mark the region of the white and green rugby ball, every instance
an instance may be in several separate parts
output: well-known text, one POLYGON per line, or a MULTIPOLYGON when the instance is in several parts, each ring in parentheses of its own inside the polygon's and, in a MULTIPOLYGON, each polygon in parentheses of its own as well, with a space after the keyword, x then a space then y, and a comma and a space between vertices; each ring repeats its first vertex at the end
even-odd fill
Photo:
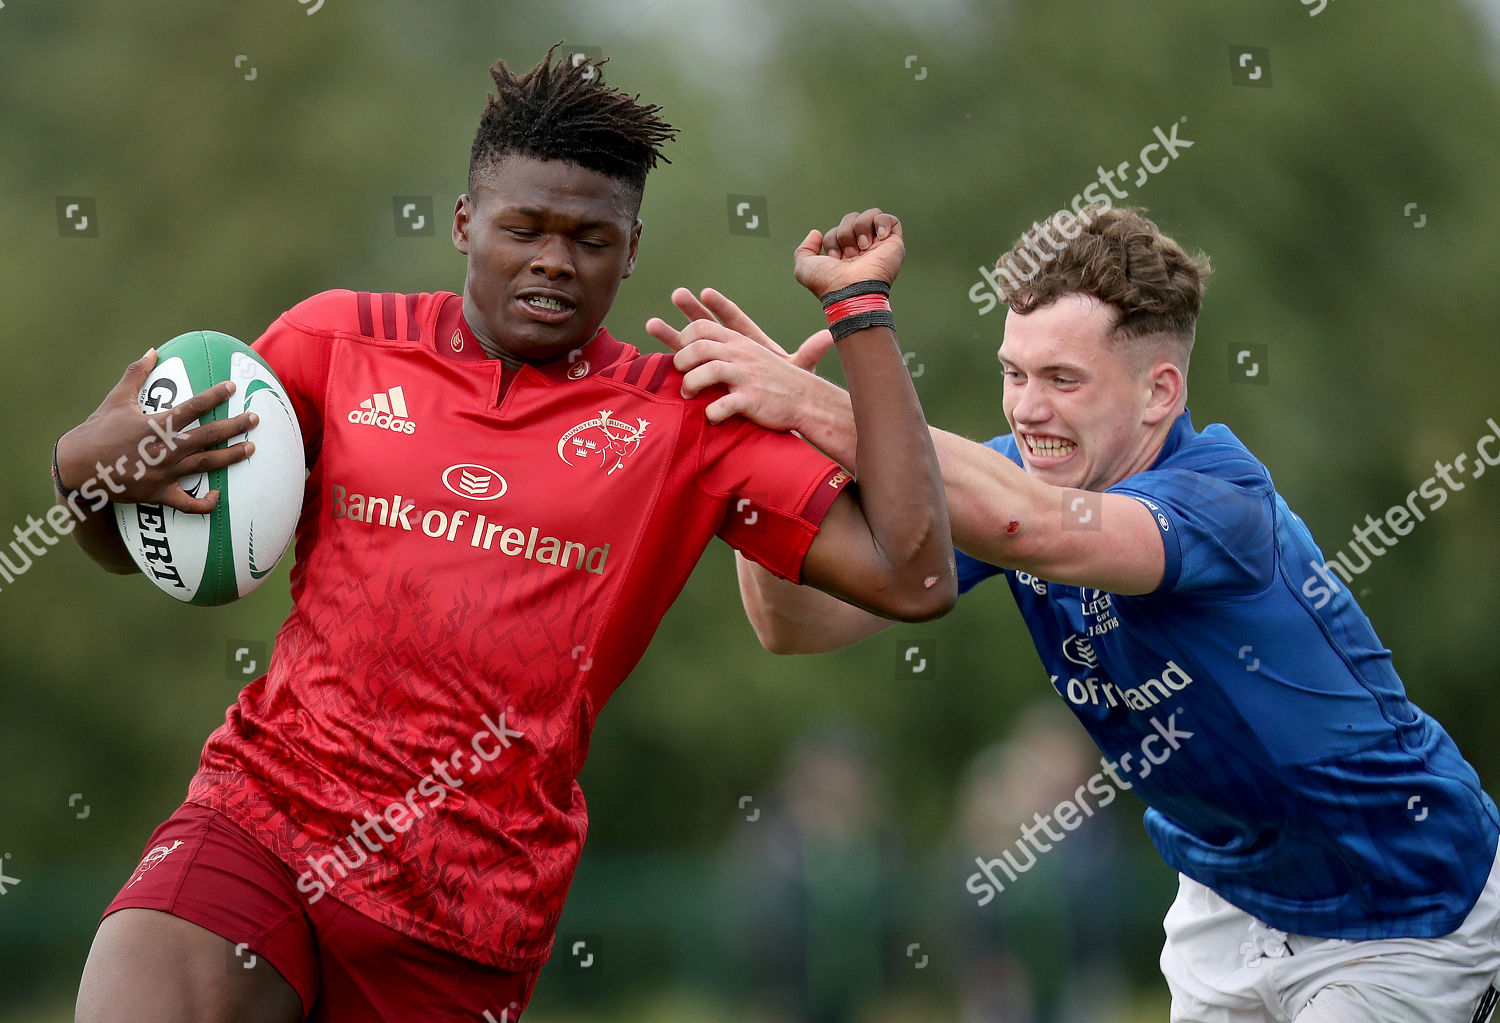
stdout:
POLYGON ((175 337, 159 348, 157 361, 138 397, 142 408, 148 415, 164 411, 227 379, 236 384, 229 399, 181 430, 254 411, 260 420, 252 432, 230 439, 229 445, 251 438, 256 446, 251 457, 227 467, 181 478, 182 489, 196 498, 218 489, 218 505, 207 515, 185 513, 161 505, 121 504, 114 506, 120 534, 135 563, 157 587, 183 602, 203 606, 222 605, 249 594, 273 570, 290 545, 301 510, 305 476, 305 456, 300 428, 286 391, 269 365, 250 347, 232 337, 212 331, 195 331, 175 337))

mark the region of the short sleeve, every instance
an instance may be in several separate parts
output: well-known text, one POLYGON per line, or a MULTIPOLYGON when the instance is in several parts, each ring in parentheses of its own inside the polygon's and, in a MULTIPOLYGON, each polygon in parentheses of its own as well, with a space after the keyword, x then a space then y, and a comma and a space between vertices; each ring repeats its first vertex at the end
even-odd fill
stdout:
POLYGON ((804 558, 829 507, 852 479, 849 473, 794 434, 767 430, 739 418, 707 427, 698 483, 705 492, 724 501, 724 516, 717 534, 738 551, 781 578, 799 582, 804 558))
POLYGON ((328 383, 332 329, 337 325, 332 318, 343 311, 342 306, 353 308, 353 293, 333 291, 320 294, 298 304, 271 324, 251 346, 270 366, 287 391, 302 432, 309 468, 315 462, 321 446, 324 398, 328 383))
POLYGON ((1150 470, 1128 478, 1108 491, 1136 498, 1153 514, 1162 537, 1166 563, 1163 580, 1153 595, 1184 592, 1228 596, 1261 592, 1272 580, 1275 569, 1274 520, 1274 494, 1269 478, 1257 464, 1240 460, 1217 466, 1213 473, 1183 469, 1150 470))

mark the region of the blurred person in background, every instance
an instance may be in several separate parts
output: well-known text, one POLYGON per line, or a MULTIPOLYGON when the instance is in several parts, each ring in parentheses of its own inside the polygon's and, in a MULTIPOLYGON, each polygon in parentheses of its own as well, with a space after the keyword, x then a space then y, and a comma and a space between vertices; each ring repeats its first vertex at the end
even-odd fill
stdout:
POLYGON ((750 970, 762 1004, 788 1023, 849 1023, 888 990, 900 940, 902 854, 886 810, 887 790, 868 752, 866 737, 842 725, 809 732, 789 752, 778 783, 776 801, 757 819, 740 825, 725 860, 726 883, 737 909, 731 942, 750 970))
POLYGON ((957 963, 961 1023, 1114 1023, 1125 1018, 1120 1005, 1124 987, 1119 939, 1132 880, 1128 873, 1120 877, 1120 831, 1113 815, 1097 813, 1051 851, 1032 860, 1032 868, 984 907, 960 892, 963 878, 972 870, 974 849, 1001 849, 1014 844, 1022 828, 1071 797, 1097 767, 1097 756, 1065 711, 1051 704, 1033 704, 1018 717, 1008 739, 979 752, 971 761, 960 786, 955 833, 947 845, 945 878, 959 882, 946 889, 954 898, 944 900, 953 921, 951 954, 957 963))

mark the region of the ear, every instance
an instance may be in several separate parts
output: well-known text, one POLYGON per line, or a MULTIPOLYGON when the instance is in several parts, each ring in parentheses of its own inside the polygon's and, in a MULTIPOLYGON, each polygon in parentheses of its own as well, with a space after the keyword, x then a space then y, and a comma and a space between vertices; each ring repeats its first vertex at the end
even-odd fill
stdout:
POLYGON ((1149 389, 1146 406, 1143 412, 1143 424, 1153 427, 1169 417, 1174 417, 1181 407, 1181 403, 1185 397, 1186 385, 1182 370, 1171 360, 1161 360, 1150 367, 1146 383, 1149 389))
POLYGON ((643 220, 636 219, 631 231, 625 268, 621 279, 627 278, 632 275, 635 267, 640 239, 643 227, 643 220))
POLYGON ((455 248, 462 254, 469 255, 469 229, 473 210, 471 198, 467 193, 459 196, 455 206, 452 230, 452 238, 455 248))

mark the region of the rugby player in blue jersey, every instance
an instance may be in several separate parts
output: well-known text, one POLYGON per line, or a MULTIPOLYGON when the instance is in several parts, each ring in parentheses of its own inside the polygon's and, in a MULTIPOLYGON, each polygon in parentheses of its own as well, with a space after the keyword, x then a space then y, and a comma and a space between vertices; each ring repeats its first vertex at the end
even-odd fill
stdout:
MULTIPOLYGON (((1040 825, 1054 841, 1127 787, 1148 803, 1144 824, 1164 859, 1180 873, 1179 895, 1167 915, 1161 965, 1172 994, 1172 1020, 1197 1023, 1464 1023, 1489 1017, 1500 966, 1500 814, 1444 729, 1409 701, 1390 657, 1348 589, 1338 584, 1305 526, 1276 492, 1267 469, 1222 424, 1195 429, 1186 407, 1186 378, 1208 260, 1188 253, 1136 210, 1092 207, 1058 214, 1021 237, 994 277, 1009 307, 999 358, 1008 434, 981 444, 935 429, 962 589, 1000 575, 1013 593, 1051 682, 1103 752, 1101 776, 1040 825)), ((788 355, 722 294, 677 292, 673 301, 692 318, 717 318, 747 337, 688 343, 659 319, 648 329, 672 348, 690 393, 720 383, 730 392, 708 408, 711 419, 740 414, 773 429, 792 429, 857 473, 848 394, 808 371, 829 345, 822 335, 788 355)), ((820 652, 842 647, 892 624, 817 591, 783 582, 741 557, 738 576, 747 613, 764 646, 777 653, 820 652)), ((985 905, 1030 864, 1016 859, 1051 847, 1038 827, 1012 850, 980 850, 968 889, 985 905)), ((829 238, 851 256, 869 244, 869 224, 851 216, 829 238)))

